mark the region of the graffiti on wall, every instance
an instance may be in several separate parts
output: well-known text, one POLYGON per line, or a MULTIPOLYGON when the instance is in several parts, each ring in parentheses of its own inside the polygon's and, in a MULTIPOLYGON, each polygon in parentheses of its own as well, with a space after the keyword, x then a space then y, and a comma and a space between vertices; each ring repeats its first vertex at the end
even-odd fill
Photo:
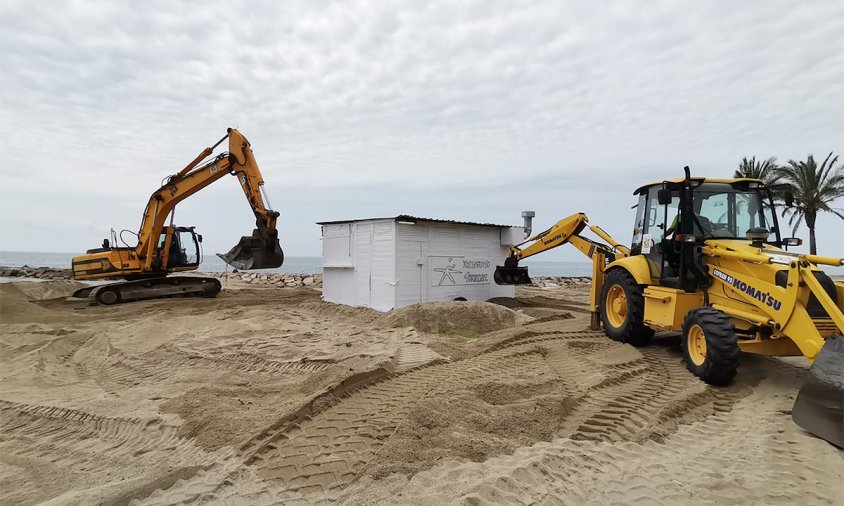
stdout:
POLYGON ((492 281, 493 266, 489 259, 483 258, 456 256, 429 256, 429 264, 431 271, 431 286, 454 286, 467 285, 488 284, 492 281))

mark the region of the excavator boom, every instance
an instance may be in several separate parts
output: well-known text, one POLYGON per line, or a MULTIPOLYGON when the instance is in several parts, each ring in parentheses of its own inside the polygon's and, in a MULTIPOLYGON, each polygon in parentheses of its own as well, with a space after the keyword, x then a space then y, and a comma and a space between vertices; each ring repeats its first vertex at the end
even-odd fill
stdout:
POLYGON ((264 181, 248 141, 238 130, 229 128, 226 135, 212 147, 207 148, 180 172, 170 177, 164 185, 151 195, 145 210, 139 234, 138 255, 144 257, 144 269, 151 270, 156 259, 155 250, 158 240, 167 218, 179 203, 230 173, 237 178, 256 218, 256 228, 251 236, 242 237, 239 243, 227 253, 219 256, 228 263, 239 269, 259 269, 280 267, 283 262, 283 255, 277 235, 276 222, 279 213, 270 209, 263 189, 264 181), (228 138, 229 151, 202 165, 198 164, 213 152, 214 148, 228 138))

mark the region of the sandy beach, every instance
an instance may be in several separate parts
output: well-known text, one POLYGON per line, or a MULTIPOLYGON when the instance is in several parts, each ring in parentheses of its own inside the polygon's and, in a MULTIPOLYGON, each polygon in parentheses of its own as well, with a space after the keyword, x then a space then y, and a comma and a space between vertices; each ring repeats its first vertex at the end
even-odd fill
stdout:
POLYGON ((261 286, 230 280, 218 298, 156 300, 104 307, 64 298, 80 284, 70 281, 0 283, 0 496, 3 504, 170 504, 181 503, 306 504, 331 502, 341 504, 841 504, 844 499, 844 452, 794 426, 789 411, 807 369, 805 359, 780 359, 745 355, 736 381, 727 388, 713 388, 696 379, 682 366, 678 336, 662 336, 647 348, 633 348, 588 329, 587 284, 547 289, 519 287, 516 298, 482 302, 429 302, 385 313, 322 302, 319 289, 261 286))

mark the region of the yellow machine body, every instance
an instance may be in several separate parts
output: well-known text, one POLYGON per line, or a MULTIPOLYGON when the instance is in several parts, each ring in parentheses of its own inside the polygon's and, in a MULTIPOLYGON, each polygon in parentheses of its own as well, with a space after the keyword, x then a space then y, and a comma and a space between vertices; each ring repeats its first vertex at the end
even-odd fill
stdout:
POLYGON ((731 380, 737 367, 739 351, 770 356, 804 356, 813 366, 794 408, 794 420, 801 426, 839 446, 844 445, 842 402, 844 395, 844 283, 831 280, 818 265, 843 266, 844 258, 788 252, 781 245, 799 243, 798 238, 780 239, 772 198, 759 180, 691 178, 686 167, 686 177, 642 186, 634 193, 640 196, 632 247, 623 246, 598 227, 590 225, 585 213, 575 213, 513 248, 494 279, 500 284, 522 284, 530 282, 526 267, 518 267, 518 261, 564 244, 572 244, 592 260, 592 285, 590 291, 591 328, 603 328, 610 338, 635 345, 646 345, 655 331, 683 332, 683 354, 690 371, 712 384, 723 384, 731 380), (606 243, 581 236, 587 228, 606 243), (660 232, 660 238, 655 241, 648 231, 660 232), (671 221, 670 204, 677 216, 671 221), (712 221, 702 212, 704 204, 712 221))
POLYGON ((140 256, 135 248, 109 248, 105 251, 96 251, 72 258, 74 279, 81 280, 88 280, 105 279, 117 277, 128 277, 142 275, 151 270, 155 273, 162 272, 171 273, 191 271, 196 270, 198 262, 190 263, 186 265, 171 265, 170 258, 166 253, 170 251, 177 231, 177 227, 167 226, 161 232, 163 240, 160 247, 154 251, 154 258, 150 265, 156 266, 154 270, 145 268, 145 259, 140 256))
MULTIPOLYGON (((837 303, 833 300, 816 279, 816 272, 822 272, 805 257, 839 266, 842 259, 825 259, 808 255, 795 255, 768 245, 762 249, 750 247, 749 243, 742 247, 731 240, 729 245, 710 240, 703 249, 712 255, 704 255, 704 261, 713 279, 712 285, 704 291, 688 292, 675 288, 647 284, 649 274, 641 262, 629 261, 637 257, 624 258, 611 264, 606 268, 622 268, 631 273, 637 281, 645 285, 645 322, 651 328, 662 331, 682 331, 684 318, 693 309, 708 305, 729 315, 736 328, 746 331, 748 338, 737 340, 743 352, 777 356, 803 355, 812 362, 823 346, 826 338, 844 329, 844 283, 835 283, 837 303), (812 295, 826 312, 826 317, 810 316, 807 308, 812 295), (777 286, 775 279, 778 272, 787 273, 787 287, 777 286), (786 265, 771 262, 769 255, 794 258, 786 265)), ((593 310, 597 312, 599 301, 593 298, 593 310)))

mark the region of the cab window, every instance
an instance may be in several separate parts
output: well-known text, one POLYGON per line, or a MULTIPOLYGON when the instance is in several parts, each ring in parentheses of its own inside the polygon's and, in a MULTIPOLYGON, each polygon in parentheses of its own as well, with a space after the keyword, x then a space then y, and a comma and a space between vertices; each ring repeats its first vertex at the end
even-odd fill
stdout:
POLYGON ((198 263, 198 252, 196 243, 193 234, 189 231, 179 231, 179 243, 181 248, 180 257, 184 260, 183 264, 194 264, 198 263))
POLYGON ((645 216, 646 194, 639 195, 639 200, 636 209, 636 216, 634 224, 633 236, 631 243, 631 251, 641 251, 642 239, 645 228, 645 216))

